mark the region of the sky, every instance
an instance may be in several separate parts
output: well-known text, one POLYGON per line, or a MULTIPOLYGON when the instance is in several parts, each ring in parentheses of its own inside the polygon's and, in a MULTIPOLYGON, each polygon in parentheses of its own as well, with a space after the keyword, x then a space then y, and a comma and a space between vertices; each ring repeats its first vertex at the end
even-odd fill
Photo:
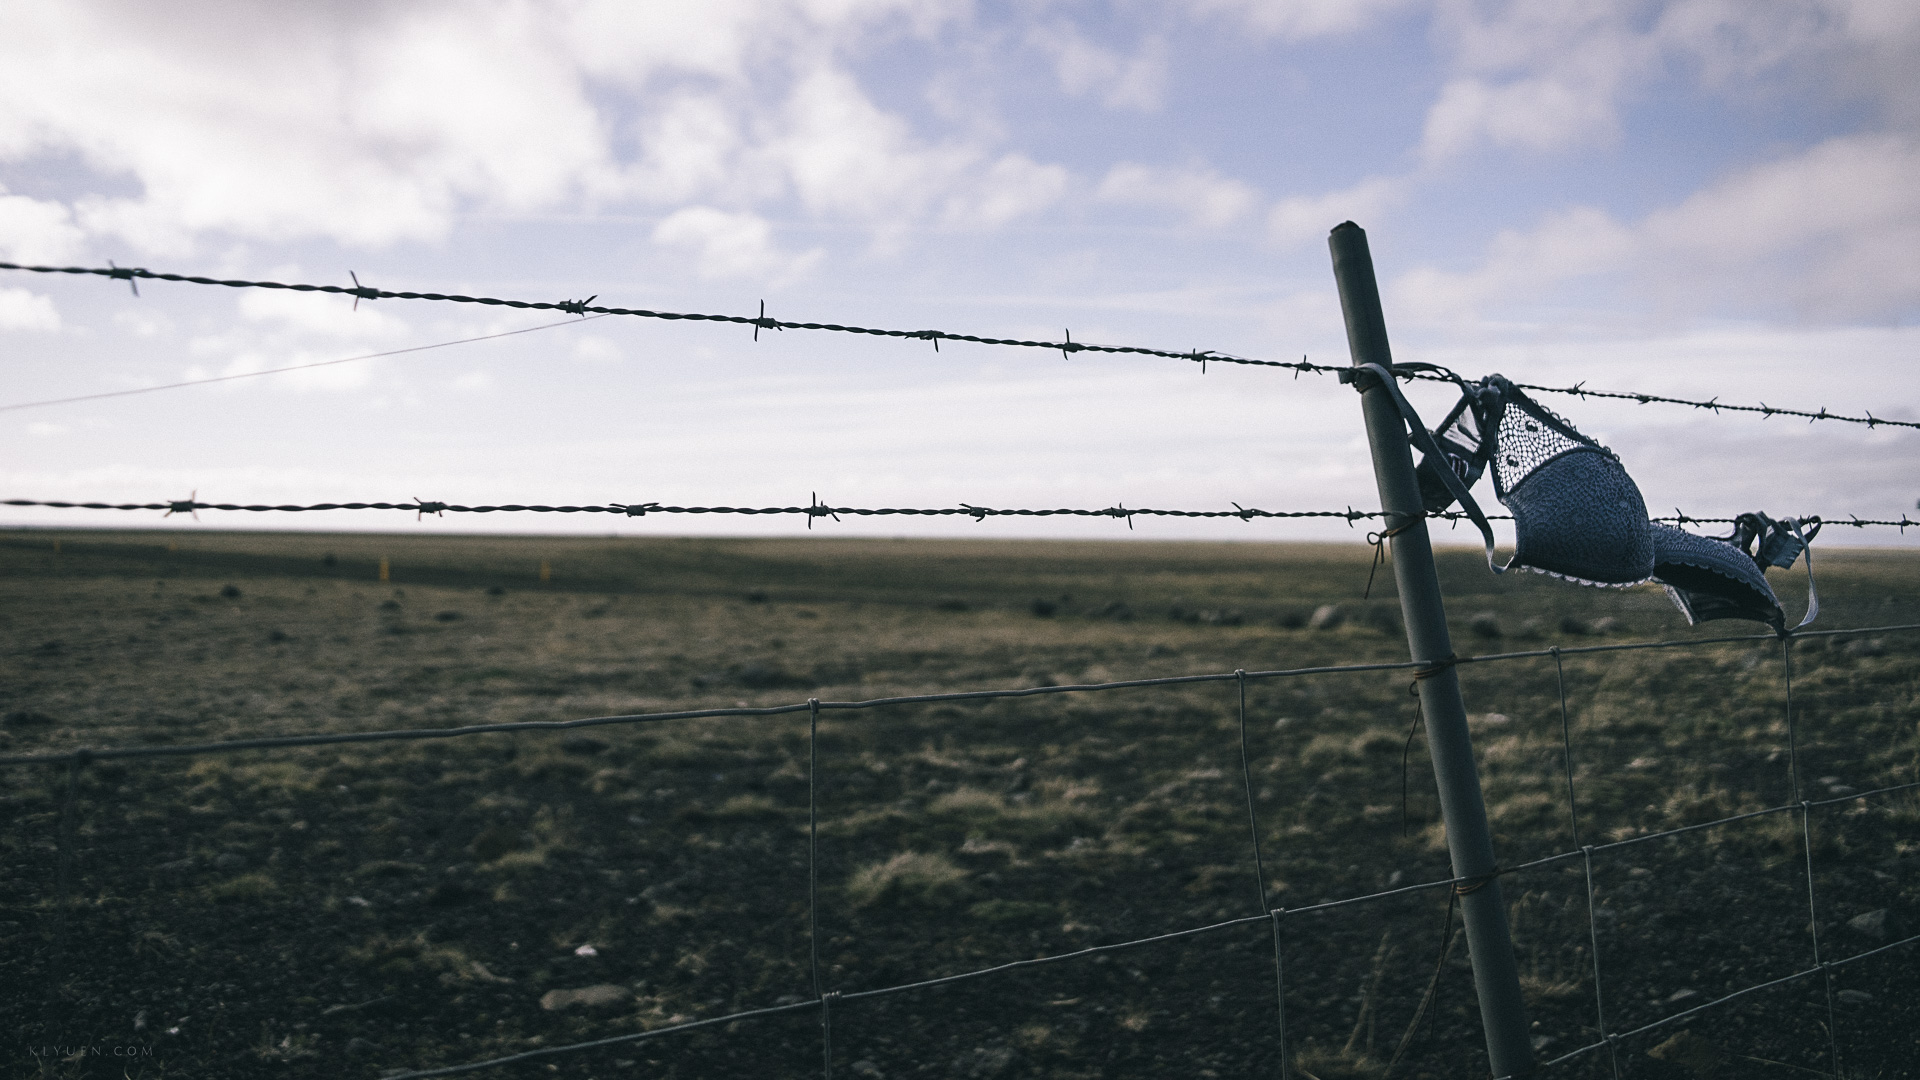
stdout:
MULTIPOLYGON (((788 319, 1347 363, 1325 234, 1347 218, 1368 229, 1396 358, 1529 382, 1920 419, 1920 7, 1909 0, 1194 0, 1114 3, 863 0, 603 2, 0 4, 0 259, 504 297, 788 319)), ((304 364, 543 326, 511 337, 218 384, 0 412, 0 498, 261 503, 423 499, 459 503, 918 506, 1372 509, 1378 505, 1356 395, 1325 374, 1123 357, 752 328, 172 284, 0 272, 0 406, 304 364)), ((1618 452, 1653 512, 1898 517, 1916 507, 1920 432, 1542 395, 1543 402, 1618 452)), ((540 516, 158 514, 0 507, 0 525, 808 535, 803 518, 540 516)), ((885 518, 816 522, 812 535, 1359 540, 1365 529, 1314 521, 885 518)), ((1920 531, 1829 529, 1828 543, 1915 544, 1920 531)), ((1409 390, 1433 421, 1452 403, 1444 386, 1409 390)))

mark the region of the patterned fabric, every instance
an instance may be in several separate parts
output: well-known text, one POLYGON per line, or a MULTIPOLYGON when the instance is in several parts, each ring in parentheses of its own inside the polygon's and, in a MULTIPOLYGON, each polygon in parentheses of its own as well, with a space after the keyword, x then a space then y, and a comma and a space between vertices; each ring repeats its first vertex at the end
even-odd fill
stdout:
POLYGON ((1699 536, 1665 524, 1650 523, 1656 550, 1654 575, 1692 625, 1720 619, 1745 619, 1764 623, 1778 630, 1784 625, 1785 613, 1756 561, 1742 549, 1724 540, 1699 536))
POLYGON ((1496 375, 1483 382, 1498 393, 1498 401, 1488 409, 1488 425, 1494 433, 1491 454, 1496 493, 1515 518, 1516 554, 1507 565, 1555 575, 1580 584, 1621 587, 1643 583, 1654 575, 1654 547, 1644 500, 1616 455, 1496 375))

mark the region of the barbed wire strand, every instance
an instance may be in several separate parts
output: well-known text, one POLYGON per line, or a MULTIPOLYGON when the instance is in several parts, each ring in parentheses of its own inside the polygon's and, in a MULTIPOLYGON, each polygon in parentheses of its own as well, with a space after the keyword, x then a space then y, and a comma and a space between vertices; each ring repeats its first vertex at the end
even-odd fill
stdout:
POLYGON ((782 320, 766 316, 763 302, 758 316, 679 312, 595 305, 585 301, 538 302, 459 294, 386 290, 363 286, 319 285, 258 280, 225 279, 149 271, 143 268, 54 267, 0 262, 0 269, 46 274, 87 275, 132 281, 149 280, 243 289, 251 288, 352 296, 359 300, 401 299, 471 304, 527 310, 552 310, 574 315, 616 315, 668 321, 709 322, 753 327, 756 335, 762 330, 810 330, 932 342, 953 341, 996 346, 1034 348, 1052 352, 1136 355, 1182 360, 1198 364, 1223 363, 1318 373, 1343 371, 1346 366, 1253 359, 1210 350, 1179 351, 1135 346, 1112 346, 1073 341, 1070 333, 1060 342, 985 336, 936 330, 898 330, 833 323, 782 320))
MULTIPOLYGON (((473 304, 529 310, 552 310, 574 315, 617 315, 672 321, 712 322, 753 327, 756 341, 760 330, 811 330, 929 341, 937 348, 942 340, 1060 352, 1067 358, 1079 352, 1146 356, 1198 363, 1203 373, 1208 362, 1288 369, 1296 374, 1346 371, 1348 366, 1254 359, 1212 350, 1179 351, 1135 346, 1109 346, 1073 341, 1069 330, 1062 341, 1029 340, 927 330, 885 329, 833 323, 788 321, 767 317, 763 300, 757 316, 673 312, 594 305, 591 300, 542 302, 415 291, 391 291, 355 284, 351 286, 290 283, 261 280, 225 279, 149 271, 143 268, 58 267, 0 262, 0 269, 35 273, 95 276, 127 281, 150 280, 232 288, 252 288, 351 296, 359 300, 400 299, 473 304)), ((1859 416, 1834 413, 1823 406, 1816 411, 1776 407, 1767 404, 1743 405, 1723 403, 1716 398, 1697 400, 1638 392, 1590 390, 1581 382, 1565 388, 1516 382, 1520 389, 1571 396, 1678 405, 1715 412, 1738 412, 1860 424, 1872 428, 1884 426, 1920 429, 1920 421, 1884 419, 1866 411, 1859 416)), ((1420 380, 1452 382, 1451 375, 1411 369, 1397 374, 1420 380)))
MULTIPOLYGON (((195 498, 136 503, 95 501, 15 499, 0 500, 0 506, 129 511, 163 511, 165 516, 208 510, 263 513, 378 510, 412 512, 418 515, 516 513, 611 514, 642 518, 652 514, 687 515, 807 516, 810 525, 814 518, 910 516, 939 517, 970 517, 980 522, 992 517, 1047 517, 1062 516, 1125 519, 1144 517, 1211 519, 1339 519, 1352 523, 1387 518, 1384 511, 1340 510, 1272 511, 1233 504, 1233 510, 1196 510, 1114 506, 1098 508, 996 508, 963 503, 953 507, 889 507, 869 508, 828 505, 815 499, 807 505, 759 507, 662 505, 658 503, 575 505, 522 504, 472 505, 417 499, 410 502, 361 501, 300 504, 247 504, 202 502, 195 498)), ((1804 514, 1798 520, 1838 527, 1920 527, 1920 520, 1903 515, 1898 520, 1804 514)), ((1676 514, 1652 517, 1651 521, 1674 524, 1735 524, 1736 517, 1698 517, 1676 509, 1676 514)), ((1425 516, 1458 524, 1469 516, 1457 511, 1440 511, 1425 516)), ((1511 521, 1512 515, 1491 513, 1486 520, 1511 521)))
POLYGON ((136 395, 174 389, 218 383, 414 353, 503 338, 578 324, 606 316, 594 315, 585 317, 479 336, 336 359, 178 382, 152 386, 4 405, 0 405, 0 412, 136 395))

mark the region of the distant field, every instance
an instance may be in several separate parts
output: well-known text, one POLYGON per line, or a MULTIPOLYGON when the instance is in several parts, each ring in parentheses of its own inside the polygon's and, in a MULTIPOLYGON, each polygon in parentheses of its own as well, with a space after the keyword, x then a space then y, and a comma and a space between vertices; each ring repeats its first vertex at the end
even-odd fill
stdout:
MULTIPOLYGON (((380 1077, 808 998, 806 714, 92 764, 77 773, 62 953, 57 835, 67 773, 43 766, 0 769, 0 1001, 7 1077, 380 1077)), ((537 538, 21 531, 0 534, 0 754, 213 741, 252 735, 409 728, 1406 660, 1390 575, 1363 601, 1371 549, 1356 545, 537 538)), ((820 964, 829 989, 853 992, 1257 914, 1234 682, 824 714, 818 729, 820 964)), ((1258 925, 833 1008, 834 1074, 861 1078, 1278 1076, 1272 942, 1258 925)), ((1414 738, 1403 821, 1402 752, 1413 715, 1403 670, 1248 682, 1250 767, 1272 906, 1296 906, 1449 876, 1428 761, 1414 738)), ((1778 642, 1565 657, 1582 843, 1599 843, 1791 801, 1778 642)), ((1609 1026, 1626 1029, 1812 963, 1799 818, 1781 814, 1609 852, 1594 863, 1609 1026)), ((1447 909, 1443 891, 1283 919, 1289 1038, 1301 1076, 1382 1077, 1434 973, 1447 909)), ((1800 761, 1809 799, 1920 779, 1920 632, 1806 639, 1793 646, 1800 761)), ((1461 670, 1501 861, 1510 865, 1571 847, 1555 662, 1544 657, 1461 670)), ((1743 633, 1749 623, 1690 629, 1657 589, 1587 590, 1533 575, 1489 576, 1476 551, 1444 550, 1440 569, 1460 654, 1743 633)), ((1920 931, 1920 800, 1908 792, 1814 812, 1820 938, 1829 959, 1920 931)), ((1807 979, 1620 1046, 1629 1077, 1792 1077, 1827 1068, 1827 996, 1807 979)), ((1595 1023, 1585 881, 1579 860, 1502 879, 1543 1058, 1592 1041, 1595 1023)), ((803 1076, 820 1070, 818 1014, 806 1011, 530 1062, 476 1076, 803 1076)), ((1920 1077, 1920 953, 1895 952, 1838 970, 1837 1040, 1848 1077, 1920 1077)), ((1920 554, 1820 552, 1824 629, 1920 622, 1920 554)), ((1464 944, 1455 944, 1394 1077, 1486 1076, 1464 944)), ((1796 616, 1805 592, 1797 571, 1773 579, 1796 616)), ((1611 1076, 1602 1053, 1552 1075, 1611 1076)))

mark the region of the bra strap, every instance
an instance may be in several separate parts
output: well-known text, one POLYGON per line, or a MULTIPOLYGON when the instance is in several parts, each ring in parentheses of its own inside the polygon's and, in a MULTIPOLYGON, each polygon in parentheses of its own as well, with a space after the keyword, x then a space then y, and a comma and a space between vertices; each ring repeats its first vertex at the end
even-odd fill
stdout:
POLYGON ((1370 372, 1388 390, 1410 430, 1410 442, 1437 463, 1436 472, 1482 534, 1488 566, 1495 574, 1504 573, 1506 568, 1495 563, 1495 538, 1489 522, 1465 486, 1446 463, 1447 459, 1417 413, 1401 392, 1392 373, 1380 364, 1356 365, 1352 370, 1370 372))

